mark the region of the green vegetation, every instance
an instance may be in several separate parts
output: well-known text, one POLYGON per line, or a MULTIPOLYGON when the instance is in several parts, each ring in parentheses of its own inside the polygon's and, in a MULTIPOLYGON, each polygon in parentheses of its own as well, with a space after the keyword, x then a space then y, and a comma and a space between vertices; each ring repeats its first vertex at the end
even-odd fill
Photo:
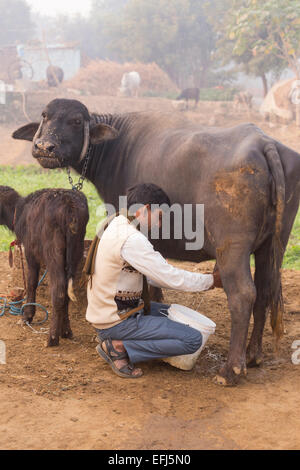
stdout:
POLYGON ((238 66, 235 70, 241 70, 248 75, 256 76, 262 79, 265 95, 268 90, 267 74, 272 72, 273 76, 279 79, 281 72, 287 67, 292 70, 299 78, 300 34, 300 5, 298 0, 267 0, 263 1, 251 0, 211 0, 206 2, 205 9, 207 20, 211 25, 218 37, 216 44, 216 56, 223 65, 235 62, 238 66))
POLYGON ((200 91, 200 101, 231 101, 234 99, 234 95, 237 93, 238 89, 232 88, 214 87, 216 88, 201 88, 200 91))
MULTIPOLYGON (((0 166, 0 185, 5 185, 13 187, 23 196, 39 189, 50 187, 55 187, 70 188, 65 170, 45 170, 34 165, 27 166, 18 166, 14 168, 7 166, 0 166)), ((97 225, 101 220, 101 210, 97 213, 97 208, 101 205, 101 201, 94 186, 90 183, 86 181, 84 184, 83 191, 88 199, 90 218, 87 230, 86 238, 92 239, 95 235, 97 225)), ((296 218, 286 253, 283 268, 296 269, 300 270, 300 209, 296 218)), ((7 251, 9 247, 10 242, 14 239, 14 235, 5 228, 0 226, 0 251, 7 251)), ((72 178, 77 182, 77 177, 75 173, 72 178)))
MULTIPOLYGON (((0 166, 0 185, 6 185, 14 188, 23 196, 42 188, 53 187, 71 189, 67 177, 66 170, 46 170, 33 165, 28 166, 19 166, 15 167, 5 166, 0 166)), ((94 185, 86 181, 83 187, 83 191, 88 200, 90 217, 87 229, 86 238, 92 239, 95 235, 97 225, 102 218, 96 215, 97 208, 102 204, 94 185)), ((8 250, 10 242, 14 240, 14 235, 6 228, 0 226, 0 251, 4 251, 8 250)), ((76 183, 79 176, 74 173, 73 179, 76 183)))
POLYGON ((284 264, 284 268, 295 269, 300 270, 300 210, 299 210, 295 220, 291 236, 290 237, 285 257, 284 264))

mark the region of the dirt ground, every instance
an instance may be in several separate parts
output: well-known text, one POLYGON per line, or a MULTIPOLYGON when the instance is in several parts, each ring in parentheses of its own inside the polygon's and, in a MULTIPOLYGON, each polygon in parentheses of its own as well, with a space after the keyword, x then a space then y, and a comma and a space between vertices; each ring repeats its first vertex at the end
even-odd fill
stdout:
MULTIPOLYGON (((300 449, 300 413, 299 409, 300 367, 291 362, 293 340, 300 340, 300 272, 285 270, 283 276, 285 307, 285 334, 278 353, 274 354, 271 330, 268 322, 264 337, 264 363, 260 368, 248 370, 248 376, 236 387, 225 388, 215 385, 212 379, 227 355, 230 333, 230 317, 224 292, 219 290, 196 294, 164 291, 166 302, 183 304, 199 311, 213 320, 217 325, 216 333, 210 338, 193 371, 183 372, 159 361, 143 364, 144 376, 136 381, 119 379, 97 355, 94 330, 85 320, 85 311, 70 316, 75 339, 62 341, 59 347, 45 348, 46 336, 40 327, 35 327, 41 335, 19 324, 19 318, 8 315, 0 318, 0 340, 5 341, 7 352, 7 364, 0 366, 0 448, 5 449, 258 449, 300 449)), ((275 128, 263 123, 255 112, 250 118, 247 114, 234 115, 219 104, 199 103, 197 112, 190 110, 187 115, 201 124, 232 126, 239 122, 254 121, 267 132, 300 152, 299 131, 293 126, 275 128), (207 116, 212 116, 215 122, 207 122, 207 116)), ((0 126, 0 164, 32 163, 29 143, 11 140, 9 136, 15 125, 0 126)), ((110 106, 119 112, 135 109, 171 109, 169 100, 128 100, 98 97, 93 110, 108 112, 110 106)), ((0 253, 1 268, 0 277, 0 292, 5 293, 12 274, 7 261, 7 253, 0 253)), ((174 263, 186 269, 206 272, 212 269, 213 264, 174 263)))
MULTIPOLYGON (((72 317, 71 322, 75 338, 71 340, 62 340, 59 347, 45 348, 46 336, 38 325, 35 329, 39 334, 20 324, 18 318, 7 315, 0 319, 0 339, 7 344, 7 365, 0 365, 0 440, 2 449, 249 449, 300 449, 300 414, 299 409, 300 367, 291 362, 293 340, 300 340, 300 309, 299 296, 300 272, 287 271, 283 273, 285 300, 285 335, 278 354, 274 354, 271 330, 268 324, 264 338, 264 363, 259 369, 249 369, 247 378, 241 380, 239 387, 225 388, 213 384, 213 377, 227 355, 230 332, 230 319, 225 294, 218 290, 197 294, 164 291, 167 303, 180 303, 196 309, 212 319, 217 325, 216 333, 208 342, 193 371, 183 372, 159 361, 143 364, 144 376, 135 381, 121 379, 112 373, 108 365, 99 358, 95 350, 96 344, 94 330, 85 320, 83 312, 72 317)), ((1 269, 0 291, 4 293, 11 275, 6 253, 0 253, 1 269)), ((199 265, 188 263, 174 263, 186 269, 199 270, 199 265)), ((206 272, 214 267, 212 263, 202 263, 201 271, 206 272)))

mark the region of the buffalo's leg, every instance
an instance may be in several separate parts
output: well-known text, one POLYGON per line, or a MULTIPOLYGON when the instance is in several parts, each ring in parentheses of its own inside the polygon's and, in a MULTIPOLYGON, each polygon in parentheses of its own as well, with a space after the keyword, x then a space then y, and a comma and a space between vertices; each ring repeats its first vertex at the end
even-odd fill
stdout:
POLYGON ((149 292, 150 300, 154 302, 163 303, 164 296, 163 298, 163 296, 162 289, 157 287, 151 286, 149 286, 149 292))
POLYGON ((255 300, 256 296, 256 291, 254 283, 252 279, 250 268, 250 250, 246 247, 240 247, 234 248, 231 243, 231 246, 227 248, 225 253, 217 252, 217 263, 219 268, 224 289, 227 295, 229 308, 231 315, 231 331, 230 346, 227 361, 221 369, 216 378, 217 382, 223 385, 228 385, 237 383, 239 377, 242 372, 246 375, 246 344, 250 318, 255 300))
MULTIPOLYGON (((27 258, 28 271, 27 276, 27 296, 26 303, 36 303, 36 290, 38 285, 40 265, 36 262, 34 258, 28 257, 27 258)), ((34 305, 30 305, 24 308, 24 321, 30 323, 31 323, 34 317, 36 309, 34 305)))
MULTIPOLYGON (((255 283, 257 291, 257 298, 255 303, 253 312, 254 318, 254 325, 250 341, 247 350, 247 361, 249 367, 259 366, 262 361, 262 345, 263 333, 267 315, 267 310, 271 302, 271 286, 274 281, 272 271, 274 270, 273 261, 274 254, 272 246, 272 239, 270 236, 264 243, 255 253, 255 283)), ((275 263, 278 267, 278 276, 280 276, 280 270, 282 263, 285 250, 288 243, 289 238, 298 207, 298 203, 288 211, 286 211, 283 223, 283 230, 281 236, 281 253, 277 247, 277 258, 275 263)))
POLYGON ((262 340, 267 314, 267 309, 270 303, 270 287, 272 280, 272 264, 271 266, 272 254, 271 239, 268 239, 255 253, 255 277, 254 279, 257 292, 257 296, 253 310, 254 322, 252 334, 247 350, 247 366, 252 367, 259 366, 262 361, 262 340))

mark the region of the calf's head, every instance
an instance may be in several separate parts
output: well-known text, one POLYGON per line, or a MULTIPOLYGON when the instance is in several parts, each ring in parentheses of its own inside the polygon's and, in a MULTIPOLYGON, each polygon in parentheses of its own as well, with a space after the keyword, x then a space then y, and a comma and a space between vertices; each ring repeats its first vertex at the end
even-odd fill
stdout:
POLYGON ((55 99, 48 104, 42 113, 41 122, 32 122, 18 129, 13 133, 12 138, 33 141, 32 150, 32 154, 44 168, 53 168, 71 166, 78 164, 85 156, 90 144, 96 145, 108 140, 116 138, 118 133, 114 128, 103 123, 93 124, 87 108, 80 102, 76 100, 62 99, 55 99))

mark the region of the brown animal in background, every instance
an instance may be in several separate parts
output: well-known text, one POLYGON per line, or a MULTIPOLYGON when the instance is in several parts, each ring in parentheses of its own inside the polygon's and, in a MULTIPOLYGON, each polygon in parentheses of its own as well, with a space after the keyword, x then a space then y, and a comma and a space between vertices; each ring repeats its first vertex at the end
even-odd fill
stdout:
POLYGON ((246 91, 242 91, 237 93, 236 93, 234 97, 234 105, 236 110, 240 111, 240 109, 246 108, 248 112, 250 112, 252 108, 252 104, 253 96, 250 92, 246 91))
POLYGON ((48 85, 50 87, 57 87, 63 81, 64 77, 64 73, 62 68, 57 66, 50 66, 50 64, 47 68, 46 72, 48 85))
MULTIPOLYGON (((45 189, 37 191, 23 198, 12 188, 5 186, 0 186, 0 224, 6 226, 16 234, 18 241, 24 245, 26 260, 28 265, 27 282, 27 303, 35 303, 36 293, 39 277, 40 265, 45 264, 49 275, 52 306, 53 310, 49 335, 48 346, 54 346, 59 344, 59 335, 63 338, 72 338, 72 332, 69 321, 68 310, 69 297, 72 301, 76 300, 73 289, 73 283, 77 267, 83 256, 84 244, 84 238, 89 217, 87 201, 83 193, 74 190, 56 189, 45 189)), ((24 308, 24 321, 31 323, 35 314, 35 306, 31 305, 24 308)))

